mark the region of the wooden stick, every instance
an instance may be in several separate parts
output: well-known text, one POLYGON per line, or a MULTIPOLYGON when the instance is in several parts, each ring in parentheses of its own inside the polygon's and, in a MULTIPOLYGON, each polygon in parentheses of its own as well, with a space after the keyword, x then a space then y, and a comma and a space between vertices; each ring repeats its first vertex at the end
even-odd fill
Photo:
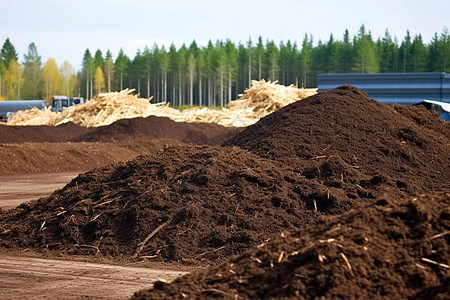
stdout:
POLYGON ((450 234, 450 231, 445 231, 447 232, 443 232, 439 234, 433 236, 429 239, 431 240, 444 236, 448 234, 450 234))
POLYGON ((450 269, 450 266, 445 264, 441 263, 425 258, 421 258, 422 261, 432 264, 437 265, 444 268, 450 269))
POLYGON ((167 220, 167 221, 160 225, 154 230, 140 243, 138 248, 133 256, 133 258, 136 258, 145 246, 145 245, 154 235, 168 224, 171 220, 172 219, 167 220))
POLYGON ((353 274, 352 268, 349 261, 345 255, 345 254, 341 252, 340 254, 341 256, 344 260, 352 276, 355 277, 354 272, 353 274))

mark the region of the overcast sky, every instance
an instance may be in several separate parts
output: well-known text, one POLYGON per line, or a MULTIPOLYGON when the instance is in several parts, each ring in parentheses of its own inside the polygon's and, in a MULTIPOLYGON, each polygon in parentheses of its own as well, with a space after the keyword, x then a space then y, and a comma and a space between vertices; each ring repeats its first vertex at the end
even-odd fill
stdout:
POLYGON ((316 0, 312 1, 292 0, 134 0, 0 0, 0 42, 2 46, 8 36, 17 51, 21 63, 29 45, 33 41, 44 63, 49 57, 54 58, 59 65, 68 60, 76 70, 80 69, 83 55, 88 47, 93 55, 98 48, 104 53, 109 49, 115 59, 121 47, 131 59, 135 56, 137 50, 155 44, 169 46, 172 42, 178 47, 183 43, 189 44, 195 39, 200 46, 205 46, 209 39, 213 41, 229 39, 236 43, 245 42, 250 38, 255 42, 260 35, 264 40, 269 39, 277 43, 290 39, 300 45, 305 34, 312 35, 316 45, 318 40, 327 41, 332 33, 336 39, 341 40, 345 29, 349 30, 351 37, 355 36, 363 23, 376 39, 383 36, 386 29, 401 42, 408 29, 412 36, 421 33, 425 43, 429 43, 435 33, 441 34, 444 28, 450 28, 450 0, 316 0))

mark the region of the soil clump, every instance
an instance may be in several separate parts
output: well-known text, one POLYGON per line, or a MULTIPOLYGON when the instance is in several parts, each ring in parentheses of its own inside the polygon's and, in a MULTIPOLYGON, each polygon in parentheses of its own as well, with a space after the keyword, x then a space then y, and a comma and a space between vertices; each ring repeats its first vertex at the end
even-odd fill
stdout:
POLYGON ((137 292, 132 299, 334 299, 449 299, 450 262, 450 209, 450 193, 438 193, 424 195, 407 199, 400 199, 385 197, 365 207, 352 210, 339 216, 321 218, 315 225, 291 234, 283 233, 274 239, 211 269, 197 271, 179 278, 170 284, 160 281, 155 283, 153 289, 137 292))

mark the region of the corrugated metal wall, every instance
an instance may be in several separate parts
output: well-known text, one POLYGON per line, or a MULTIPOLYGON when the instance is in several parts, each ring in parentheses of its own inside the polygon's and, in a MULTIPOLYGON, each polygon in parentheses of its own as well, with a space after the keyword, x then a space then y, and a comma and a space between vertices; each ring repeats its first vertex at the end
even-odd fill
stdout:
POLYGON ((318 92, 332 89, 341 85, 352 85, 357 87, 365 92, 372 98, 384 103, 395 103, 409 105, 418 103, 426 99, 440 101, 450 103, 450 74, 434 72, 432 73, 388 73, 366 74, 317 74, 318 92))

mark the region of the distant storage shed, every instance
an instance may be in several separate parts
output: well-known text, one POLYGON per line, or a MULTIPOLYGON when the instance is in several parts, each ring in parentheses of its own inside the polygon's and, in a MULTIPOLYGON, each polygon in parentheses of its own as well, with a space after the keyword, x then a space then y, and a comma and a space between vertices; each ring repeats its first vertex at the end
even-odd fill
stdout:
POLYGON ((365 92, 371 97, 383 103, 395 103, 407 105, 412 105, 417 104, 426 100, 432 100, 446 103, 450 103, 450 75, 445 73, 431 72, 433 73, 387 73, 365 74, 358 73, 332 74, 321 74, 317 75, 318 91, 330 90, 342 85, 352 85, 357 87, 365 92))

